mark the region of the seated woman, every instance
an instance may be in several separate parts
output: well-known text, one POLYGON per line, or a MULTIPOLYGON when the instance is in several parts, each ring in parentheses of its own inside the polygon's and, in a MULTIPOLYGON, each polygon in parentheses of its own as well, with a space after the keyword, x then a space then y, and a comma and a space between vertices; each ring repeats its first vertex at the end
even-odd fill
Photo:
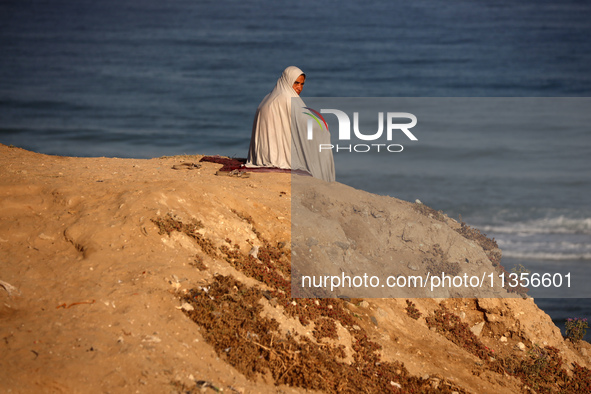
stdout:
POLYGON ((327 130, 315 128, 313 134, 314 140, 307 140, 307 118, 304 114, 306 105, 299 96, 305 82, 305 75, 298 67, 290 66, 284 70, 275 87, 263 100, 258 107, 255 116, 246 167, 273 167, 283 169, 302 170, 317 178, 327 181, 335 181, 334 159, 330 150, 319 151, 319 143, 330 143, 330 135, 327 130), (297 110, 292 119, 292 100, 294 101, 293 108, 297 110))

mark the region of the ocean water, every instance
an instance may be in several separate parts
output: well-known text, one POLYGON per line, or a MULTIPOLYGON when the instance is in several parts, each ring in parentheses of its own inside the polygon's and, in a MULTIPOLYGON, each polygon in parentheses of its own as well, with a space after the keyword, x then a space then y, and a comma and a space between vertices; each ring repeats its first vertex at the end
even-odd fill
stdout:
MULTIPOLYGON (((443 3, 432 0, 359 2, 351 0, 316 2, 304 0, 288 7, 278 2, 183 0, 174 1, 6 0, 0 2, 0 143, 56 155, 148 158, 176 154, 216 154, 246 157, 255 108, 287 65, 297 65, 308 74, 302 98, 319 97, 591 97, 591 4, 581 0, 552 1, 536 0, 453 0, 443 3)), ((359 188, 412 201, 417 200, 477 227, 497 240, 504 253, 502 264, 509 269, 520 263, 532 270, 566 270, 585 275, 591 270, 591 129, 585 124, 567 130, 558 126, 530 131, 447 130, 434 136, 419 136, 419 143, 381 166, 350 165, 347 155, 336 154, 337 180, 359 188)), ((535 300, 561 327, 567 317, 591 317, 591 303, 574 293, 551 299, 535 300)))

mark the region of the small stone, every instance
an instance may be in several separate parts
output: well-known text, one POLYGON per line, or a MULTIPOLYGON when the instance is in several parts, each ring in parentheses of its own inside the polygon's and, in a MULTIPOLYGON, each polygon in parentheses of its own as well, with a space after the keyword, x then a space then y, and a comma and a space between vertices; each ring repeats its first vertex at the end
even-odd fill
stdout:
POLYGON ((255 259, 259 257, 258 256, 259 246, 253 246, 249 253, 249 255, 255 258, 255 259))
POLYGON ((366 301, 361 301, 359 305, 360 307, 365 308, 369 308, 369 303, 366 301))
POLYGON ((520 343, 516 343, 518 344, 516 345, 519 350, 524 351, 526 350, 526 346, 521 342, 518 342, 520 343))
POLYGON ((1 280, 0 281, 0 287, 3 287, 6 291, 8 293, 9 297, 12 296, 12 293, 15 293, 19 295, 21 294, 20 290, 14 286, 8 283, 1 280))
POLYGON ((504 336, 503 336, 500 338, 500 342, 507 342, 507 338, 504 336))
POLYGON ((193 311, 194 309, 194 307, 190 304, 186 302, 181 305, 181 309, 185 311, 193 311))
POLYGON ((339 241, 335 241, 334 244, 335 245, 340 248, 344 250, 348 250, 349 248, 349 244, 339 241))
POLYGON ((414 271, 418 271, 419 269, 419 268, 415 263, 411 262, 409 262, 407 266, 410 269, 414 271))
POLYGON ((433 389, 438 389, 440 383, 440 379, 435 378, 431 378, 430 382, 433 389))
POLYGON ((160 343, 161 341, 161 339, 159 337, 151 335, 147 335, 143 340, 143 342, 156 343, 160 343))
POLYGON ((495 314, 489 313, 485 313, 486 320, 490 322, 495 322, 499 321, 499 316, 495 314))
POLYGON ((483 322, 485 321, 478 323, 471 327, 470 329, 474 335, 478 337, 478 336, 482 335, 481 334, 485 323, 483 322))
POLYGON ((401 389, 402 389, 402 387, 399 383, 392 381, 389 383, 394 387, 401 389))

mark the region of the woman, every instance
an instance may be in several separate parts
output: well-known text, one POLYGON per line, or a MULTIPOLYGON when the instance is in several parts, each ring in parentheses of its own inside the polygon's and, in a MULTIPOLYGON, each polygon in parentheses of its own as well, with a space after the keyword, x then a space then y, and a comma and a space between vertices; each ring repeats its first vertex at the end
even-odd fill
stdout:
POLYGON ((307 140, 307 118, 304 114, 306 105, 299 96, 305 83, 305 75, 298 67, 290 66, 284 70, 275 87, 263 100, 258 107, 254 121, 247 163, 246 167, 271 167, 295 170, 303 170, 315 177, 328 181, 335 181, 334 163, 332 152, 328 150, 319 151, 319 143, 330 143, 330 136, 327 130, 322 130, 313 125, 313 140, 307 140), (292 120, 292 107, 294 111, 292 120))

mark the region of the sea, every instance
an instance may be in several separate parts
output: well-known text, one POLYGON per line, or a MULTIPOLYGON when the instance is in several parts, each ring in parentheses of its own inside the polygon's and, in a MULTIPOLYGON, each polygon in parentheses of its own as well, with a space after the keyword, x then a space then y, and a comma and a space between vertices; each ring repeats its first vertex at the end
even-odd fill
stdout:
MULTIPOLYGON (((315 1, 304 0, 291 4, 257 0, 226 1, 194 0, 0 0, 0 143, 52 155, 95 157, 149 158, 171 155, 198 154, 246 157, 254 113, 285 67, 296 64, 307 76, 302 98, 328 97, 421 98, 473 98, 477 102, 498 99, 574 99, 582 117, 575 127, 563 127, 561 113, 555 113, 549 127, 521 129, 509 123, 504 129, 446 128, 426 136, 417 131, 418 141, 402 152, 383 157, 378 165, 353 165, 347 152, 335 153, 337 181, 378 194, 423 203, 480 230, 496 240, 503 252, 502 265, 507 268, 585 276, 591 274, 591 126, 584 121, 591 91, 591 3, 583 0, 451 0, 443 2, 433 0, 315 1)), ((583 290, 562 288, 553 295, 534 300, 563 330, 566 318, 591 318, 591 302, 583 290)))

